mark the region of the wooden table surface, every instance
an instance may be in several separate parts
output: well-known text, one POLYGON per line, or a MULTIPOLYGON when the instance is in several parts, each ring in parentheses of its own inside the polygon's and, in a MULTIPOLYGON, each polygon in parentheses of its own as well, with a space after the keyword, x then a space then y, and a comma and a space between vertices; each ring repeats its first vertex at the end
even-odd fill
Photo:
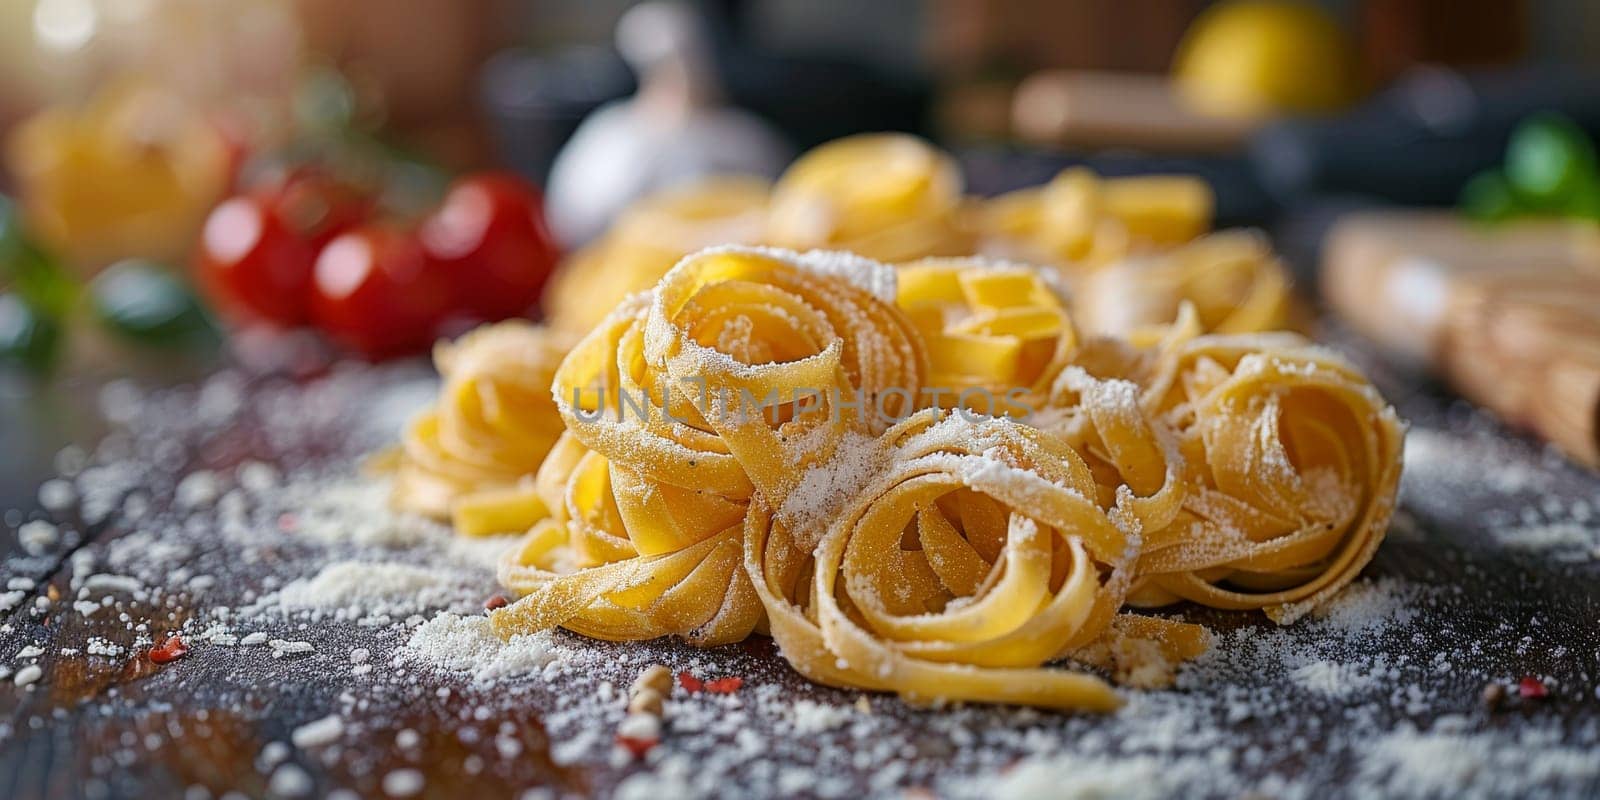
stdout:
MULTIPOLYGON (((1592 500, 1600 517, 1600 482, 1445 396, 1427 381, 1389 369, 1355 351, 1412 425, 1400 516, 1362 586, 1408 586, 1391 622, 1332 633, 1335 617, 1282 632, 1255 616, 1178 609, 1218 630, 1221 654, 1171 692, 1130 693, 1130 708, 1108 718, 987 709, 911 709, 888 697, 867 698, 809 685, 786 667, 765 639, 703 653, 674 643, 607 645, 556 635, 572 666, 564 674, 489 683, 394 663, 416 623, 376 627, 330 618, 239 619, 237 609, 336 558, 439 564, 460 554, 437 536, 415 545, 305 541, 273 529, 296 501, 282 492, 244 498, 256 530, 226 530, 216 505, 180 498, 181 477, 198 469, 234 482, 243 463, 273 463, 289 478, 315 474, 346 481, 358 456, 388 442, 398 419, 428 395, 432 378, 420 365, 341 369, 308 384, 224 373, 196 385, 153 391, 90 379, 12 395, 2 430, 10 459, 0 581, 20 588, 0 630, 0 660, 13 674, 37 661, 43 676, 27 688, 0 680, 0 796, 16 798, 324 795, 533 797, 614 793, 781 795, 913 796, 983 794, 984 780, 1029 757, 1077 758, 1080 764, 1138 763, 1152 770, 1145 787, 1191 796, 1457 796, 1460 789, 1579 796, 1600 793, 1600 777, 1577 765, 1524 776, 1498 753, 1600 752, 1600 551, 1582 549, 1582 536, 1600 537, 1582 509, 1592 500), (663 745, 643 763, 620 758, 609 740, 622 711, 601 683, 621 688, 650 660, 705 676, 740 675, 746 683, 733 697, 677 694, 663 745), (1413 730, 1490 745, 1484 771, 1436 775, 1393 763, 1373 743, 1413 730), (71 508, 46 513, 32 497, 60 440, 69 439, 114 468, 91 474, 71 508), (254 628, 315 646, 308 655, 276 657, 266 648, 206 644, 195 634, 217 621, 232 608, 235 633, 254 628), (1308 692, 1298 648, 1368 668, 1359 680, 1308 692), (1490 713, 1479 698, 1485 683, 1541 675, 1551 695, 1490 713), (170 664, 153 664, 139 644, 189 622, 190 654, 170 664), (18 524, 42 516, 60 523, 62 541, 33 555, 18 545, 18 524), (295 729, 331 714, 342 719, 336 741, 290 745, 295 729), (1567 538, 1518 544, 1504 532, 1523 523, 1528 530, 1565 532, 1567 538), (139 589, 84 585, 93 572, 133 576, 139 589), (350 651, 369 649, 372 673, 352 674, 350 651), (85 653, 96 636, 116 655, 85 653), (72 602, 111 604, 84 616, 72 602)), ((483 597, 495 592, 491 569, 478 573, 483 597)))

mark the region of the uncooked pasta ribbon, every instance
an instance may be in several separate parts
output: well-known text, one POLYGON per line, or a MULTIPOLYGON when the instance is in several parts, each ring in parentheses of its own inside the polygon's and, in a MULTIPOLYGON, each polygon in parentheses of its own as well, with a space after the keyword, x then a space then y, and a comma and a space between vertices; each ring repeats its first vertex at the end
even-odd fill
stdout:
POLYGON ((535 493, 518 483, 532 477, 563 430, 547 387, 571 340, 568 336, 517 320, 485 326, 450 344, 438 345, 434 359, 444 381, 438 402, 411 422, 405 430, 392 493, 397 507, 440 518, 452 515, 458 531, 474 534, 522 531, 546 512, 535 493))
POLYGON ((963 182, 955 160, 919 138, 903 134, 879 133, 846 137, 812 149, 791 165, 774 186, 766 240, 774 245, 799 249, 818 248, 845 250, 887 262, 907 261, 923 257, 971 255, 975 246, 964 221, 963 182))
POLYGON ((580 334, 589 331, 626 295, 651 288, 681 257, 705 247, 727 244, 764 244, 804 250, 814 248, 848 251, 893 264, 933 257, 995 256, 1043 266, 1072 289, 1072 309, 1082 331, 1133 335, 1135 326, 1168 324, 1181 301, 1194 301, 1207 332, 1246 332, 1277 329, 1288 322, 1288 273, 1253 234, 1236 232, 1190 245, 1211 229, 1215 202, 1211 189, 1200 177, 1183 175, 1099 176, 1083 166, 1066 169, 1047 183, 990 198, 967 196, 957 161, 928 142, 903 133, 855 135, 821 145, 800 157, 769 187, 762 179, 720 175, 644 197, 618 217, 604 236, 572 254, 558 269, 544 300, 550 326, 580 334))
POLYGON ((1270 336, 1203 336, 1186 343, 1169 358, 1164 374, 1153 380, 1147 402, 1175 433, 1198 482, 1176 524, 1183 530, 1160 548, 1146 550, 1139 571, 1157 592, 1149 600, 1160 602, 1160 593, 1223 609, 1261 609, 1280 622, 1292 621, 1348 584, 1373 557, 1386 532, 1398 489, 1405 426, 1372 385, 1347 361, 1290 333, 1270 336))
POLYGON ((1070 361, 1078 345, 1077 334, 1059 289, 1037 268, 991 262, 974 258, 924 259, 898 269, 898 303, 912 319, 928 347, 931 375, 928 385, 939 394, 928 398, 928 404, 947 408, 958 406, 996 415, 1021 413, 1042 403, 1053 380, 1070 361))
POLYGON ((1173 322, 1182 303, 1192 303, 1200 329, 1215 333, 1246 333, 1292 329, 1294 308, 1287 271, 1277 259, 1265 237, 1255 231, 1235 230, 1212 234, 1158 254, 1126 259, 1112 266, 1084 275, 1075 284, 1077 320, 1088 332, 1129 337, 1173 322))
MULTIPOLYGON (((1047 271, 971 258, 924 260, 897 268, 846 254, 724 246, 687 256, 646 292, 627 299, 569 351, 551 377, 552 411, 564 430, 532 477, 514 483, 544 511, 500 564, 500 582, 524 597, 490 616, 501 635, 560 627, 605 640, 637 640, 673 635, 705 647, 770 632, 794 668, 822 684, 896 692, 912 702, 976 701, 1107 711, 1120 701, 1104 678, 1059 661, 1100 669, 1125 686, 1170 686, 1176 665, 1203 652, 1210 638, 1197 624, 1127 612, 1187 601, 1216 609, 1261 610, 1278 622, 1290 622, 1355 579, 1383 538, 1398 488, 1403 424, 1358 369, 1293 333, 1203 334, 1220 323, 1187 299, 1118 338, 1080 335, 1065 297, 1047 271), (984 406, 961 397, 973 388, 1003 399, 984 406)), ((464 450, 491 453, 521 428, 493 428, 464 450)), ((447 358, 446 408, 460 365, 447 358)))
MULTIPOLYGON (((828 503, 828 493, 796 497, 775 511, 759 501, 746 519, 745 561, 784 656, 809 678, 834 685, 896 691, 911 701, 963 700, 1105 710, 1119 703, 1105 682, 1086 673, 1042 667, 1045 663, 1111 640, 1152 644, 1151 649, 1121 648, 1107 659, 1120 673, 1137 674, 1139 658, 1167 663, 1194 656, 1206 647, 1206 636, 1196 627, 1140 617, 1113 627, 1140 552, 1143 530, 1167 525, 1178 510, 1184 486, 1159 455, 1149 497, 1124 489, 1105 504, 1093 470, 1064 440, 1012 420, 926 411, 900 424, 865 449, 816 470, 861 470, 864 463, 874 477, 842 507, 828 503), (810 540, 818 518, 834 518, 819 542, 810 540)), ((1141 416, 1135 395, 1113 388, 1091 388, 1091 404, 1108 403, 1108 416, 1141 416)), ((1135 423, 1106 435, 1154 436, 1152 427, 1135 423)), ((825 489, 838 481, 826 479, 807 483, 825 489)), ((1140 472, 1150 464, 1129 463, 1129 471, 1140 472)))
POLYGON ((1211 227, 1214 199, 1209 186, 1200 178, 1177 175, 1156 175, 1102 179, 1089 169, 1077 167, 1066 169, 1045 185, 1007 193, 989 201, 978 215, 986 252, 1064 268, 1073 273, 1099 267, 1132 255, 1146 254, 1197 238, 1211 227))
POLYGON ((893 272, 881 264, 844 256, 810 256, 746 248, 724 248, 698 253, 670 271, 652 293, 628 301, 573 349, 556 373, 553 390, 568 433, 537 476, 541 494, 555 511, 501 567, 506 585, 531 596, 494 616, 502 630, 565 626, 606 638, 633 639, 677 633, 701 644, 735 640, 748 634, 761 614, 742 571, 717 566, 739 562, 744 514, 754 495, 781 504, 807 465, 829 458, 847 436, 880 432, 879 408, 892 417, 911 413, 912 394, 884 399, 886 391, 920 389, 927 358, 908 320, 893 306, 893 272), (673 586, 711 574, 724 577, 715 602, 687 615, 673 586), (554 569, 563 562, 579 570, 563 576, 554 569))

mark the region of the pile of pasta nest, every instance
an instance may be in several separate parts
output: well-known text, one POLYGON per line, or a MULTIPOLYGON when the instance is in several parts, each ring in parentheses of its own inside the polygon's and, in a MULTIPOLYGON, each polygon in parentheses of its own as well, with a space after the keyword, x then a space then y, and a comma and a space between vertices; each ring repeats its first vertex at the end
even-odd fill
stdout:
MULTIPOLYGON (((624 298, 581 337, 558 327, 507 322, 475 331, 436 352, 444 383, 438 403, 411 424, 393 462, 396 505, 451 520, 461 534, 520 533, 500 563, 500 581, 522 597, 491 615, 504 637, 558 627, 605 640, 644 640, 671 635, 704 647, 770 634, 792 667, 821 684, 896 692, 911 702, 977 701, 1107 711, 1120 703, 1111 682, 1152 688, 1170 683, 1175 667, 1208 647, 1203 627, 1146 612, 1181 602, 1264 614, 1286 625, 1342 588, 1370 561, 1386 530, 1398 486, 1404 424, 1356 368, 1290 332, 1219 330, 1180 280, 1145 305, 1173 309, 1169 318, 1143 318, 1117 336, 1084 332, 1061 265, 1031 266, 974 256, 922 257, 893 266, 855 254, 728 245, 685 255, 647 290, 624 298)), ((863 164, 807 163, 792 168, 809 184, 840 180, 848 187, 821 218, 831 246, 946 235, 904 187, 854 186, 863 164), (888 216, 868 230, 854 214, 865 201, 888 216)), ((1048 217, 1049 189, 995 201, 1009 221, 1048 217)), ((921 144, 896 138, 847 145, 898 148, 921 144)), ((940 181, 910 181, 925 194, 940 181)))

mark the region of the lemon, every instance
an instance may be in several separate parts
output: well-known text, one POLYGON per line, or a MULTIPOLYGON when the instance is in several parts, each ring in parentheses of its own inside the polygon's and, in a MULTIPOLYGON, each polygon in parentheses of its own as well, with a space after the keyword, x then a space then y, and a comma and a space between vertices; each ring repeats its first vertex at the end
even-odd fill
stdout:
POLYGON ((1339 109, 1357 96, 1356 60, 1347 37, 1337 21, 1315 5, 1287 0, 1235 0, 1214 5, 1198 17, 1184 36, 1175 58, 1175 78, 1180 94, 1198 110, 1222 116, 1255 117, 1287 113, 1312 113, 1339 109))

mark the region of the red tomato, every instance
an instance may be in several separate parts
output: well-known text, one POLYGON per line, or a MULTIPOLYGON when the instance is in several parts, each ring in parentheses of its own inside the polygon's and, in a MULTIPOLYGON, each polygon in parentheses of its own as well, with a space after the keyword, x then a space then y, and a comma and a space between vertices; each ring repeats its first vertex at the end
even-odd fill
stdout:
POLYGON ((423 221, 418 234, 429 255, 446 266, 456 286, 464 312, 488 321, 523 315, 534 307, 559 255, 544 221, 538 190, 516 176, 504 173, 480 173, 455 181, 440 207, 423 221))
POLYGON ((319 327, 336 340, 374 359, 416 352, 433 342, 438 326, 455 305, 449 276, 428 256, 412 234, 396 227, 373 225, 355 229, 331 241, 316 260, 312 290, 312 317, 319 327))
POLYGON ((241 195, 224 202, 211 212, 204 226, 195 261, 197 280, 216 305, 236 314, 285 325, 303 324, 307 315, 307 293, 316 252, 312 245, 294 234, 260 199, 241 195))
POLYGON ((218 205, 206 221, 196 259, 197 279, 218 306, 239 316, 257 318, 287 326, 302 324, 307 320, 312 269, 319 250, 332 238, 365 220, 371 212, 372 200, 353 188, 315 170, 301 170, 218 205))

